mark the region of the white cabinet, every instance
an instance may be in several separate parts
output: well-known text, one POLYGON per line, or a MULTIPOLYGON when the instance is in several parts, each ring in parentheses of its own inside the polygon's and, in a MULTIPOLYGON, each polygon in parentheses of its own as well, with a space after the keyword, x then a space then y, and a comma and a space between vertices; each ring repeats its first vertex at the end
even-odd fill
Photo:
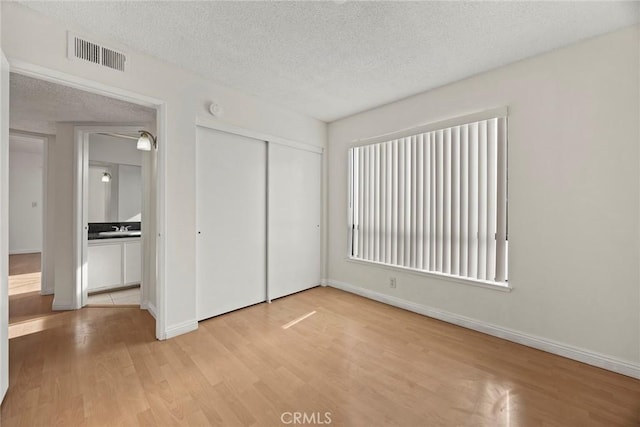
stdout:
POLYGON ((90 292, 99 289, 119 286, 122 280, 121 251, 121 244, 109 244, 91 245, 88 246, 88 254, 87 258, 88 268, 88 289, 90 292))
POLYGON ((140 283, 141 279, 142 260, 141 259, 141 242, 139 241, 131 241, 123 243, 123 253, 124 275, 124 284, 127 285, 140 283))
POLYGON ((88 279, 87 290, 90 292, 140 283, 141 281, 141 243, 139 238, 132 239, 117 239, 91 240, 88 244, 87 262, 88 268, 88 279))

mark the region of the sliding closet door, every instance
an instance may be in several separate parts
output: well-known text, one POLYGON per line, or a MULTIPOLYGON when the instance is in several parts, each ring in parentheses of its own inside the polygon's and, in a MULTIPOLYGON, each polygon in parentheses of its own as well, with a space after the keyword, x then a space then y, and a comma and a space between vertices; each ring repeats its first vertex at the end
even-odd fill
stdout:
POLYGON ((266 299, 266 142, 203 128, 198 128, 197 137, 197 317, 201 320, 267 300, 266 299))
POLYGON ((320 237, 321 187, 321 154, 277 144, 269 143, 269 168, 268 249, 268 274, 269 298, 274 299, 316 286, 320 281, 321 244, 320 237))

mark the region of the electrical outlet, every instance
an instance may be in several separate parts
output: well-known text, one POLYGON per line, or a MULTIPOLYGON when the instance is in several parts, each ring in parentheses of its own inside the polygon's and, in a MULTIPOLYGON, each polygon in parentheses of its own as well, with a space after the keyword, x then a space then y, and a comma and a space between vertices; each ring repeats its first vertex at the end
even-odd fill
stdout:
POLYGON ((390 279, 389 284, 390 288, 396 288, 396 279, 397 278, 393 277, 391 278, 390 279))

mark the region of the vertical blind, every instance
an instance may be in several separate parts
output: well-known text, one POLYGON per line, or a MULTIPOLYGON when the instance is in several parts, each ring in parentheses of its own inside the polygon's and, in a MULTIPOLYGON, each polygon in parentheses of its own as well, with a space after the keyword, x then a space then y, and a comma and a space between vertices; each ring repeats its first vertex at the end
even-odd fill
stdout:
POLYGON ((350 256, 356 259, 506 285, 507 279, 507 117, 496 117, 488 119, 418 134, 380 143, 352 148, 349 152, 349 236, 350 256))

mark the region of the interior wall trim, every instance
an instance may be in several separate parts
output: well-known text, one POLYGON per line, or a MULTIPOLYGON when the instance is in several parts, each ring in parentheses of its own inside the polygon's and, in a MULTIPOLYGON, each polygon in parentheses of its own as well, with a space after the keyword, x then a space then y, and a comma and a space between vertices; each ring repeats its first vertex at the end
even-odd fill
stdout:
POLYGON ((640 365, 569 345, 484 322, 392 296, 347 283, 334 280, 325 279, 328 286, 365 297, 370 299, 413 312, 500 338, 540 350, 584 363, 634 378, 640 379, 640 365))
POLYGON ((183 322, 175 325, 169 326, 166 328, 164 337, 160 339, 169 339, 198 329, 198 322, 194 319, 192 320, 183 322))
POLYGON ((156 309, 155 305, 148 301, 144 301, 140 303, 140 308, 148 311, 155 320, 156 318, 156 309))
POLYGON ((101 95, 144 106, 151 108, 155 108, 165 102, 162 100, 138 93, 134 94, 127 90, 101 83, 95 80, 87 79, 74 74, 70 74, 24 61, 17 58, 9 57, 10 71, 29 77, 50 82, 101 95))
POLYGON ((52 306, 52 310, 55 311, 61 311, 76 310, 76 307, 74 302, 65 301, 61 301, 54 296, 52 306))
POLYGON ((9 255, 31 254, 36 253, 41 253, 42 251, 42 249, 35 248, 33 249, 29 249, 13 250, 9 252, 9 255))
POLYGON ((272 143, 283 145, 290 147, 321 154, 322 154, 325 148, 314 145, 288 139, 249 129, 244 128, 210 119, 196 118, 196 126, 224 132, 272 143))

